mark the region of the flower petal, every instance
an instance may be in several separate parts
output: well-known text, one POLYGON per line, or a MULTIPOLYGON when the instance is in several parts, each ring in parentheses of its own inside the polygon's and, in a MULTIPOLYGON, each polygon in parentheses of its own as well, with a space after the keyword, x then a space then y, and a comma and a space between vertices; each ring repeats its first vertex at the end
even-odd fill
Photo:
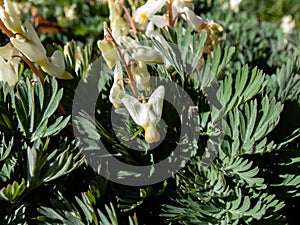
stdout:
POLYGON ((203 28, 204 24, 204 20, 199 16, 198 16, 191 10, 187 7, 183 7, 185 8, 183 9, 185 14, 185 17, 184 17, 192 28, 196 31, 200 31, 203 28))
POLYGON ((155 15, 149 20, 159 28, 161 28, 169 25, 169 21, 167 17, 165 16, 155 15))
POLYGON ((135 60, 140 61, 147 63, 154 63, 163 64, 164 62, 164 61, 161 54, 158 51, 147 46, 139 46, 135 52, 133 52, 132 56, 135 60))
POLYGON ((135 123, 140 126, 144 127, 149 124, 149 118, 148 113, 149 109, 148 105, 144 103, 140 103, 136 98, 128 94, 119 95, 122 102, 128 111, 135 123))
POLYGON ((133 14, 133 17, 136 22, 140 24, 143 24, 156 13, 161 10, 164 5, 166 4, 166 0, 148 0, 145 4, 138 8, 136 10, 133 14))
POLYGON ((149 143, 151 143, 158 142, 160 139, 160 135, 156 127, 156 123, 150 123, 149 126, 144 127, 145 131, 145 141, 149 143))
POLYGON ((159 86, 152 94, 149 99, 147 104, 149 105, 150 113, 149 112, 150 120, 152 122, 158 123, 161 118, 162 113, 165 90, 164 86, 159 86))
POLYGON ((109 99, 112 104, 113 104, 115 108, 119 108, 121 106, 122 102, 119 97, 119 95, 125 91, 124 89, 124 85, 122 80, 119 80, 123 78, 123 73, 122 68, 120 62, 117 62, 116 66, 114 70, 114 82, 112 87, 110 91, 109 99))
POLYGON ((42 53, 38 47, 31 42, 23 39, 24 40, 22 40, 15 38, 10 38, 11 43, 13 44, 15 48, 16 48, 21 52, 31 61, 36 63, 42 60, 46 57, 45 54, 42 53))
POLYGON ((0 7, 0 17, 6 27, 14 33, 22 33, 21 21, 13 6, 12 2, 8 0, 4 0, 4 8, 2 7, 0 7))
POLYGON ((113 66, 115 65, 117 57, 117 51, 113 44, 109 40, 105 39, 103 40, 99 40, 97 43, 99 49, 101 50, 103 57, 105 60, 109 68, 112 69, 113 66))
POLYGON ((30 22, 26 21, 24 25, 26 28, 26 33, 27 37, 40 51, 40 52, 46 56, 46 51, 39 38, 36 32, 36 30, 35 30, 30 22))
POLYGON ((137 84, 137 87, 142 90, 149 91, 150 89, 150 82, 149 84, 150 79, 150 75, 147 69, 147 65, 145 63, 141 62, 136 62, 138 63, 133 63, 130 65, 131 71, 134 76, 134 78, 137 84))
POLYGON ((17 83, 18 79, 18 70, 19 62, 17 61, 12 60, 12 62, 11 63, 7 63, 3 58, 3 57, 0 56, 0 81, 7 82, 9 86, 13 86, 17 83))
POLYGON ((9 43, 4 46, 0 47, 0 56, 1 56, 5 59, 9 61, 12 56, 16 56, 19 55, 19 51, 10 43, 9 43))

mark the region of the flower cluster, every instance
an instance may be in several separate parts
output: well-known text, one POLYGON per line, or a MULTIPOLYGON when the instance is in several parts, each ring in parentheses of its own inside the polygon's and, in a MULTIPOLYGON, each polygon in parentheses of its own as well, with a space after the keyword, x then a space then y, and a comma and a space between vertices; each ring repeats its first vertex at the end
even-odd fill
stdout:
POLYGON ((146 38, 152 38, 158 41, 165 47, 169 46, 167 42, 160 33, 158 29, 163 29, 167 30, 179 25, 179 21, 181 17, 194 31, 206 30, 210 35, 215 31, 221 32, 224 28, 210 20, 206 20, 194 13, 194 6, 190 0, 148 0, 145 4, 130 12, 123 3, 117 0, 108 0, 110 26, 104 22, 104 39, 97 42, 98 46, 102 53, 104 59, 110 69, 114 70, 114 81, 110 91, 109 99, 115 108, 125 107, 136 124, 144 128, 145 132, 145 140, 149 143, 157 142, 161 139, 156 127, 160 119, 163 106, 163 99, 165 91, 162 86, 156 88, 153 92, 148 101, 140 92, 148 93, 151 91, 150 80, 150 75, 147 69, 147 64, 165 64, 166 66, 171 65, 162 55, 158 49, 144 45, 138 41, 138 34, 142 35, 146 38), (125 92, 124 83, 130 85, 134 96, 125 92), (127 76, 124 77, 122 66, 124 66, 127 76), (125 45, 125 49, 120 47, 125 45))
POLYGON ((9 86, 15 85, 18 80, 18 70, 21 59, 25 61, 30 66, 33 71, 39 71, 39 68, 50 75, 62 79, 73 79, 72 75, 65 71, 65 66, 63 53, 57 49, 49 58, 44 47, 39 39, 37 34, 31 23, 28 22, 22 23, 10 0, 4 0, 4 4, 0 6, 0 23, 2 31, 10 38, 10 42, 4 46, 0 47, 0 80, 7 82, 9 86))

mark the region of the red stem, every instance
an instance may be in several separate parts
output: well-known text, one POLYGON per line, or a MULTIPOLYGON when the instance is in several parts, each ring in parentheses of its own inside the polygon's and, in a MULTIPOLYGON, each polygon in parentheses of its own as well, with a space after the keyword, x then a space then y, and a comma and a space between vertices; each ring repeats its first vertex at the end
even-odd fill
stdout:
POLYGON ((108 27, 105 27, 105 29, 108 34, 111 41, 112 41, 116 48, 119 56, 120 56, 121 60, 124 65, 129 79, 128 83, 130 86, 135 96, 138 97, 139 95, 138 91, 135 85, 135 81, 132 73, 130 68, 130 64, 127 64, 125 58, 120 49, 118 44, 113 37, 108 27))
POLYGON ((13 35, 7 28, 4 24, 2 20, 0 20, 0 28, 4 34, 6 34, 9 38, 13 37, 13 35))
POLYGON ((126 6, 125 6, 123 1, 119 1, 119 3, 124 10, 126 15, 128 18, 130 22, 130 25, 132 28, 135 39, 138 40, 137 33, 137 29, 131 15, 130 14, 130 13, 126 6))
POLYGON ((174 25, 173 21, 172 6, 172 0, 168 1, 167 0, 167 4, 166 2, 168 8, 168 12, 169 22, 169 26, 172 28, 174 25))

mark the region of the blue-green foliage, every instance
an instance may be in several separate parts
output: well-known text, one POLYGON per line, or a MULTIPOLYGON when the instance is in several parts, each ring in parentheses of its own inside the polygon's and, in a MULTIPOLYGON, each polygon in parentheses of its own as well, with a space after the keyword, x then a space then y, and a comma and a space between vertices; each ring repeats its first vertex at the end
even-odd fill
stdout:
MULTIPOLYGON (((300 36, 298 32, 286 36, 279 28, 280 18, 289 12, 294 15, 299 29, 299 4, 297 0, 282 1, 242 1, 239 13, 223 9, 221 0, 209 1, 203 0, 195 1, 195 11, 221 24, 225 31, 219 34, 219 42, 209 54, 204 51, 210 35, 205 31, 197 33, 187 26, 184 35, 181 28, 160 29, 163 36, 168 42, 175 43, 168 50, 160 43, 154 41, 154 45, 171 64, 168 68, 163 65, 149 65, 148 69, 152 76, 171 80, 183 87, 198 107, 197 128, 194 132, 199 136, 198 142, 186 146, 186 150, 191 151, 192 158, 178 173, 161 183, 139 187, 130 187, 109 181, 99 176, 86 162, 74 137, 71 118, 72 103, 78 82, 89 79, 90 66, 100 54, 94 41, 102 38, 102 21, 108 20, 107 6, 99 1, 87 1, 75 0, 77 17, 72 22, 64 18, 57 21, 69 31, 53 35, 43 34, 46 39, 58 43, 55 47, 47 49, 49 53, 56 49, 65 50, 66 69, 75 77, 71 82, 47 77, 44 83, 34 77, 31 71, 25 67, 21 81, 13 88, 0 81, 0 224, 6 225, 25 224, 89 224, 94 225, 121 224, 165 224, 226 225, 233 224, 296 225, 293 219, 298 217, 300 190, 300 122, 299 118, 300 112, 300 36), (216 157, 209 164, 203 159, 213 153, 216 157)), ((166 104, 162 116, 168 126, 166 138, 154 153, 146 151, 131 151, 117 140, 110 123, 111 106, 108 100, 109 86, 97 100, 95 118, 86 117, 81 132, 101 139, 109 148, 111 154, 121 161, 134 165, 150 165, 166 158, 178 140, 179 118, 187 114, 184 108, 179 115, 171 114, 173 108, 166 104), (91 123, 96 118, 97 130, 90 131, 91 123)), ((35 5, 43 16, 51 19, 62 16, 65 1, 35 1, 35 5)), ((142 131, 129 118, 119 134, 127 144, 135 137, 143 137, 142 131)), ((149 149, 146 145, 139 144, 140 149, 149 149)), ((99 82, 98 86, 105 85, 99 82)))

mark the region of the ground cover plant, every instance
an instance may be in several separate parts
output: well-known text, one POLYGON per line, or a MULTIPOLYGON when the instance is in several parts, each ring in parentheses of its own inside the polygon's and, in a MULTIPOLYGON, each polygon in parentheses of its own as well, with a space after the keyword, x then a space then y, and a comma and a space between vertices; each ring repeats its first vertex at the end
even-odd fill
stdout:
POLYGON ((29 224, 115 224, 127 225, 178 224, 267 224, 298 224, 297 214, 300 209, 300 48, 300 4, 297 0, 261 1, 239 0, 158 0, 120 1, 116 0, 32 1, 2 0, 0 12, 0 225, 29 224))

